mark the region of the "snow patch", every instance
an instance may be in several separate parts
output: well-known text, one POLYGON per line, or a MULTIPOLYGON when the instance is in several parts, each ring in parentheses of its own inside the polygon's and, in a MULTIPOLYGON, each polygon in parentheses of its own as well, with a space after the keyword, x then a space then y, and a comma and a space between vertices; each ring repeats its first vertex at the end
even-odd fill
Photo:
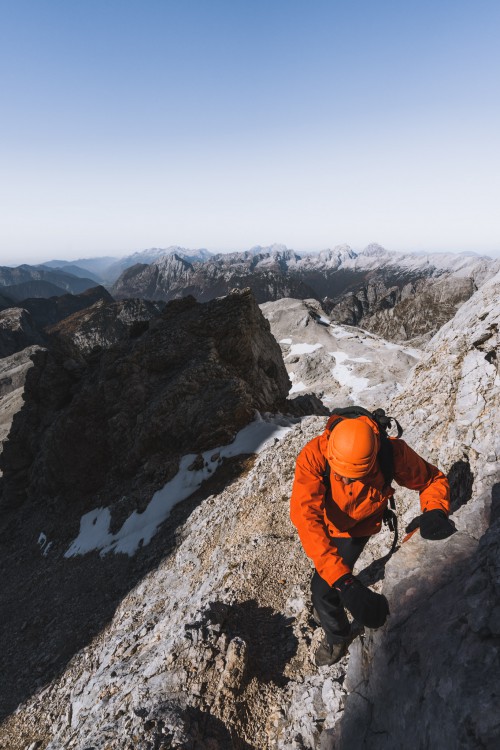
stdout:
POLYGON ((290 345, 292 343, 292 339, 290 338, 284 338, 279 341, 280 344, 290 345))
POLYGON ((203 466, 198 470, 189 470, 198 454, 188 454, 181 459, 178 474, 156 493, 142 514, 134 511, 116 534, 110 534, 111 511, 107 508, 98 508, 86 514, 81 518, 79 534, 65 553, 66 558, 98 550, 102 556, 110 552, 122 553, 132 556, 140 546, 144 546, 149 543, 158 530, 159 526, 167 519, 173 507, 196 491, 207 478, 214 472, 223 459, 243 454, 259 453, 270 445, 273 441, 282 439, 291 429, 296 420, 286 418, 281 416, 261 415, 257 413, 257 419, 239 431, 231 444, 202 452, 203 466))
POLYGON ((330 324, 330 333, 337 338, 355 338, 357 334, 354 334, 337 325, 330 324))
POLYGON ((305 390, 307 386, 301 381, 293 384, 290 390, 288 395, 290 395, 305 390))
POLYGON ((348 355, 344 352, 337 351, 328 353, 335 358, 336 363, 331 372, 334 378, 338 381, 341 386, 346 386, 350 391, 350 398, 355 402, 360 394, 369 388, 369 379, 364 377, 359 377, 353 374, 352 370, 352 366, 345 364, 346 360, 353 361, 369 361, 362 357, 351 360, 348 355))
POLYGON ((38 542, 37 542, 41 549, 43 556, 47 556, 47 555, 51 548, 53 543, 48 541, 47 537, 46 536, 43 532, 41 532, 38 539, 38 542))
POLYGON ((312 352, 324 346, 320 343, 314 344, 301 343, 303 344, 295 344, 290 347, 289 355, 307 354, 312 352))

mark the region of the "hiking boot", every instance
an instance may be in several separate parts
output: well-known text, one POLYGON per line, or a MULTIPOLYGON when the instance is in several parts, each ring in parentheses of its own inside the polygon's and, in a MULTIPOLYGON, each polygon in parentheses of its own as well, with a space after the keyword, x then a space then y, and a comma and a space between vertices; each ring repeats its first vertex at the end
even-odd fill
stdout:
MULTIPOLYGON (((364 626, 360 623, 357 620, 353 619, 350 625, 350 631, 348 637, 350 643, 357 637, 364 634, 364 626)), ((319 614, 314 607, 312 613, 312 618, 315 624, 320 627, 322 626, 320 619, 319 614)))
POLYGON ((331 647, 328 643, 324 635, 315 653, 314 659, 316 666, 320 667, 325 666, 330 666, 336 663, 347 653, 348 643, 344 642, 334 643, 331 647))

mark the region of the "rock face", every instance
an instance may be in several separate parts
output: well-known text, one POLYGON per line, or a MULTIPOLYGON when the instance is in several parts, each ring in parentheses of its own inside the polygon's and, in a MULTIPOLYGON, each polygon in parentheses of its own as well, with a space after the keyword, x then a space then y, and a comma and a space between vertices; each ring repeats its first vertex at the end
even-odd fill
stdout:
MULTIPOLYGON (((387 565, 384 591, 391 604, 391 617, 386 627, 369 638, 363 650, 358 644, 349 668, 346 686, 351 691, 333 748, 400 748, 406 745, 410 731, 414 747, 470 748, 495 746, 500 732, 500 719, 494 707, 500 689, 499 618, 500 569, 498 564, 500 541, 500 447, 497 424, 500 401, 500 380, 498 368, 500 312, 500 274, 485 285, 430 342, 426 355, 410 377, 404 393, 393 402, 397 417, 410 423, 409 442, 427 458, 447 470, 452 492, 452 510, 458 533, 441 542, 426 541, 417 536, 412 537, 387 565)), ((404 509, 407 498, 402 494, 404 509)))
MULTIPOLYGON (((83 364, 62 359, 46 350, 35 351, 26 382, 23 409, 17 414, 5 448, 1 523, 3 575, 0 582, 2 653, 0 671, 13 677, 0 688, 0 711, 3 718, 67 666, 68 661, 105 628, 120 600, 177 548, 179 529, 201 499, 193 498, 176 508, 151 543, 131 558, 119 553, 102 558, 96 553, 68 559, 64 556, 71 540, 78 534, 81 513, 102 503, 113 505, 113 525, 144 510, 155 490, 176 472, 179 455, 229 443, 237 429, 254 418, 255 410, 275 410, 283 403, 290 386, 279 348, 250 293, 242 292, 201 306, 189 298, 170 304, 150 329, 136 339, 113 346, 83 364)), ((227 620, 228 639, 216 625, 208 630, 219 643, 224 669, 212 671, 221 705, 239 692, 247 665, 244 648, 235 637, 250 630, 246 618, 269 629, 269 646, 274 633, 280 634, 283 617, 251 603, 213 616, 227 620)), ((205 710, 187 707, 172 694, 164 704, 165 727, 184 737, 206 726, 205 710)), ((42 737, 67 744, 55 726, 16 725, 18 714, 0 730, 0 745, 22 748, 27 731, 29 745, 42 737)), ((181 641, 174 640, 183 652, 190 622, 196 635, 197 602, 210 609, 210 602, 202 593, 211 589, 197 576, 192 581, 194 595, 187 611, 179 612, 181 641)), ((182 554, 194 561, 206 539, 206 563, 212 555, 215 529, 203 516, 194 524, 200 540, 191 539, 182 554)), ((182 574, 168 569, 153 610, 166 612, 165 596, 173 601, 175 579, 184 593, 190 585, 191 562, 182 574)), ((245 468, 245 457, 227 462, 209 486, 219 491, 245 468)), ((116 746, 140 747, 144 710, 137 705, 138 731, 127 722, 116 746)), ((214 505, 213 512, 221 524, 220 533, 231 538, 231 529, 227 522, 234 499, 228 490, 223 516, 214 505)), ((63 722, 70 727, 80 725, 78 702, 65 707, 63 722)), ((162 734, 161 726, 146 721, 146 738, 153 732, 162 734)), ((215 581, 219 582, 224 569, 213 558, 215 581)), ((228 730, 216 720, 214 732, 226 739, 228 730)), ((275 543, 270 535, 268 550, 276 561, 275 543)), ((82 727, 76 742, 79 746, 88 730, 82 727)), ((283 669, 283 653, 279 653, 276 670, 283 669)), ((162 653, 165 645, 157 640, 158 630, 153 636, 162 653)), ((162 622, 167 628, 172 612, 162 622)))
POLYGON ((110 349, 94 353, 83 362, 47 351, 39 353, 26 383, 24 408, 16 417, 1 460, 4 477, 3 506, 16 506, 23 500, 42 496, 63 502, 95 506, 95 497, 102 493, 109 499, 118 499, 125 493, 136 500, 145 487, 160 487, 176 472, 180 455, 228 443, 239 429, 253 419, 255 410, 276 411, 287 395, 289 382, 278 347, 250 292, 242 292, 202 306, 191 297, 171 303, 149 329, 137 338, 120 342, 110 349))
POLYGON ((55 325, 48 327, 46 332, 52 344, 62 348, 77 358, 81 355, 86 355, 96 348, 108 348, 119 341, 138 337, 148 329, 151 321, 159 316, 164 307, 164 303, 154 303, 143 300, 124 300, 114 303, 108 294, 109 298, 99 299, 96 303, 65 318, 55 325))
POLYGON ((458 308, 469 299, 477 288, 473 278, 452 277, 443 279, 421 279, 415 282, 407 283, 401 287, 395 286, 387 288, 380 278, 371 281, 359 291, 344 295, 339 303, 326 303, 325 308, 329 310, 333 319, 343 323, 357 324, 362 321, 363 326, 386 339, 400 342, 411 341, 413 345, 422 345, 449 320, 453 317, 458 308))
POLYGON ((33 363, 32 357, 41 349, 36 346, 31 346, 11 355, 0 358, 0 452, 9 433, 14 416, 22 408, 24 388, 27 374, 33 363))
POLYGON ((191 294, 202 301, 226 294, 233 288, 250 287, 259 304, 287 297, 322 301, 324 308, 332 319, 340 324, 359 325, 383 336, 401 342, 423 336, 428 339, 484 281, 499 270, 500 262, 471 255, 412 255, 388 252, 379 246, 371 245, 358 255, 346 245, 314 255, 301 256, 283 246, 255 248, 248 252, 215 255, 206 259, 196 260, 186 254, 173 252, 158 258, 149 264, 143 263, 127 269, 112 287, 113 296, 168 300, 191 294))

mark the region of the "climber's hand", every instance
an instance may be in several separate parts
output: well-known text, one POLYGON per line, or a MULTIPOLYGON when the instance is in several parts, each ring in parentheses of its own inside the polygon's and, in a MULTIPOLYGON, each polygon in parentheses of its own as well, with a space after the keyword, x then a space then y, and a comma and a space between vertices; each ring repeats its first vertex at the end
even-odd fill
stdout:
POLYGON ((388 602, 385 596, 376 593, 365 586, 356 578, 351 574, 346 574, 335 582, 334 587, 339 594, 342 604, 346 607, 356 620, 366 627, 373 628, 381 627, 385 622, 389 612, 388 602))
POLYGON ((452 521, 450 521, 444 511, 438 509, 434 509, 423 513, 420 517, 420 534, 424 539, 433 540, 440 540, 448 537, 455 533, 456 529, 452 521))

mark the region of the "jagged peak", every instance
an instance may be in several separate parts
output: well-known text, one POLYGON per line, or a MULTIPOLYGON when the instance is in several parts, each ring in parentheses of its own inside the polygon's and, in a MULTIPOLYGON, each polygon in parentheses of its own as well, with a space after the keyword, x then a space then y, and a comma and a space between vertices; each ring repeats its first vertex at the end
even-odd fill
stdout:
POLYGON ((174 255, 189 261, 198 260, 205 260, 213 256, 213 253, 204 248, 196 249, 185 248, 181 246, 173 245, 166 248, 151 248, 136 252, 127 257, 128 261, 133 259, 137 262, 142 262, 151 263, 169 256, 174 255))
POLYGON ((342 244, 322 250, 316 256, 319 260, 325 262, 336 259, 340 262, 350 259, 353 259, 357 257, 357 253, 347 244, 342 244))
POLYGON ((285 244, 277 243, 273 243, 272 245, 266 246, 261 246, 259 245, 251 247, 248 252, 253 255, 271 255, 277 253, 284 253, 291 252, 285 244))
POLYGON ((375 256, 381 256, 390 254, 384 247, 377 243, 370 243, 359 255, 364 255, 372 257, 375 256))
POLYGON ((192 268, 190 261, 184 256, 176 252, 172 252, 157 259, 150 265, 156 266, 163 271, 174 268, 183 268, 187 270, 192 268))

